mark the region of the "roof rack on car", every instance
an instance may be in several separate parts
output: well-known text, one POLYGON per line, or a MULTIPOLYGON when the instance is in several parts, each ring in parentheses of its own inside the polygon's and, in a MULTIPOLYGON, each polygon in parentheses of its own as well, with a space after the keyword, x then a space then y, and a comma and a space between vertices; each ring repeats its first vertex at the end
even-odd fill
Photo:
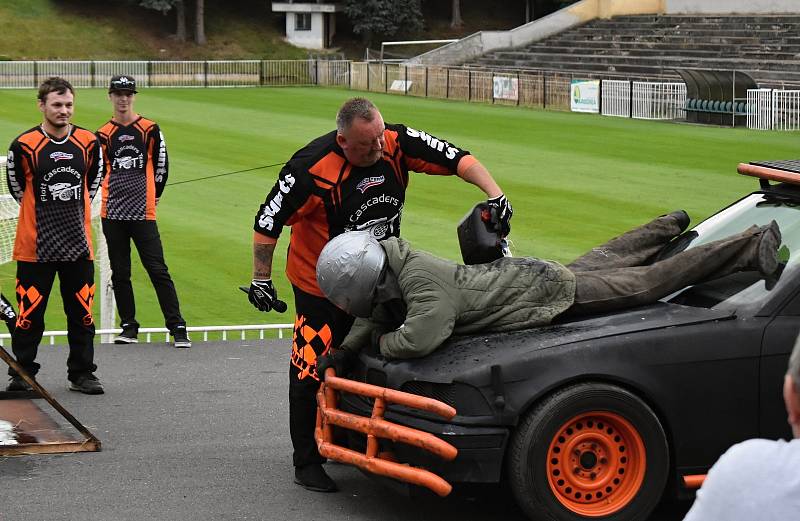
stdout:
POLYGON ((770 190, 769 180, 800 185, 800 160, 779 160, 777 161, 763 161, 738 164, 737 171, 741 174, 759 178, 762 190, 770 190))

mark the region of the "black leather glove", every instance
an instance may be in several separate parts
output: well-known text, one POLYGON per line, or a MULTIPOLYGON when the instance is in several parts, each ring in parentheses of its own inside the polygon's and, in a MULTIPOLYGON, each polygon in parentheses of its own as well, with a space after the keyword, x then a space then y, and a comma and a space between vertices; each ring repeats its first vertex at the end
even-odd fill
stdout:
POLYGON ((266 280, 259 280, 253 279, 248 292, 248 300, 252 305, 261 311, 267 312, 273 309, 279 312, 286 311, 286 304, 277 299, 277 293, 270 279, 266 280))
POLYGON ((341 350, 332 350, 327 354, 317 359, 316 370, 320 381, 324 381, 325 377, 325 372, 328 368, 332 368, 336 371, 336 376, 342 376, 346 374, 355 360, 357 354, 352 351, 340 349, 341 350))
POLYGON ((489 206, 492 213, 492 221, 498 226, 500 233, 505 238, 510 232, 510 220, 513 214, 512 206, 504 194, 501 195, 487 200, 487 205, 489 206))

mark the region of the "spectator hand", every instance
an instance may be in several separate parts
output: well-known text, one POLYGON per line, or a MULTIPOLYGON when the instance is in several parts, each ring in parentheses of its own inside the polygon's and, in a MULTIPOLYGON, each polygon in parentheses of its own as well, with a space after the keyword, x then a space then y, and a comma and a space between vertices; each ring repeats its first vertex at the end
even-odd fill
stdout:
POLYGON ((493 222, 495 222, 499 228, 500 234, 505 238, 510 232, 510 220, 513 214, 512 206, 504 194, 487 200, 487 204, 492 212, 493 222))
POLYGON ((342 376, 346 374, 355 359, 355 353, 349 350, 340 349, 338 350, 330 350, 327 355, 322 356, 317 360, 316 367, 317 374, 320 381, 324 381, 325 377, 325 373, 328 368, 333 368, 337 376, 342 376))

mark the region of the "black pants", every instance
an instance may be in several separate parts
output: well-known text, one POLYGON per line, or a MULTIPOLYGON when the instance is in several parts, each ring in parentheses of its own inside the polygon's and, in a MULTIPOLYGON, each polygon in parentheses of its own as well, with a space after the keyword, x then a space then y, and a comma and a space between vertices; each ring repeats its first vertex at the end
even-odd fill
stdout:
POLYGON ((163 250, 156 222, 151 220, 140 220, 134 221, 102 219, 103 232, 107 241, 114 294, 121 324, 132 324, 138 326, 135 316, 136 312, 134 296, 131 281, 131 239, 135 245, 142 263, 149 276, 155 290, 167 328, 171 331, 177 326, 184 326, 185 322, 181 315, 176 291, 164 259, 163 250))
POLYGON ((297 467, 325 461, 318 452, 314 435, 316 420, 316 393, 320 384, 316 371, 316 358, 327 353, 330 348, 340 345, 352 325, 354 319, 323 298, 311 295, 293 286, 295 299, 296 315, 289 372, 289 393, 290 433, 294 450, 292 463, 297 467))
MULTIPOLYGON (((12 350, 19 364, 31 375, 35 375, 41 366, 35 362, 40 341, 45 328, 44 315, 56 273, 58 274, 63 305, 67 320, 68 340, 70 349, 67 363, 69 380, 75 381, 80 376, 91 374, 98 368, 93 362, 94 352, 93 341, 95 333, 95 328, 91 309, 95 290, 93 262, 88 259, 68 262, 45 262, 41 263, 17 261, 16 292, 19 313, 15 330, 12 336, 12 350)), ((14 376, 15 372, 9 368, 9 375, 14 376)))
POLYGON ((574 304, 565 312, 564 316, 574 316, 611 311, 652 303, 684 287, 739 271, 758 268, 758 247, 764 230, 755 226, 741 233, 683 251, 663 260, 653 262, 665 245, 682 232, 670 216, 663 216, 630 231, 589 252, 566 266, 576 275, 576 291, 574 304))

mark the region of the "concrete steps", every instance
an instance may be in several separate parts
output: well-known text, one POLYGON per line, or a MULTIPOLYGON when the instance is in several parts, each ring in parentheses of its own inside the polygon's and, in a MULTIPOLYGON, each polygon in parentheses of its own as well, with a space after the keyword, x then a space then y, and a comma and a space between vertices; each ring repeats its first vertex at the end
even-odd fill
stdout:
POLYGON ((800 14, 790 15, 749 16, 645 15, 618 17, 607 20, 596 20, 547 39, 521 48, 501 50, 490 53, 469 64, 484 67, 498 67, 560 70, 598 74, 602 72, 660 77, 674 75, 674 68, 734 69, 748 72, 757 80, 800 82, 800 14))

